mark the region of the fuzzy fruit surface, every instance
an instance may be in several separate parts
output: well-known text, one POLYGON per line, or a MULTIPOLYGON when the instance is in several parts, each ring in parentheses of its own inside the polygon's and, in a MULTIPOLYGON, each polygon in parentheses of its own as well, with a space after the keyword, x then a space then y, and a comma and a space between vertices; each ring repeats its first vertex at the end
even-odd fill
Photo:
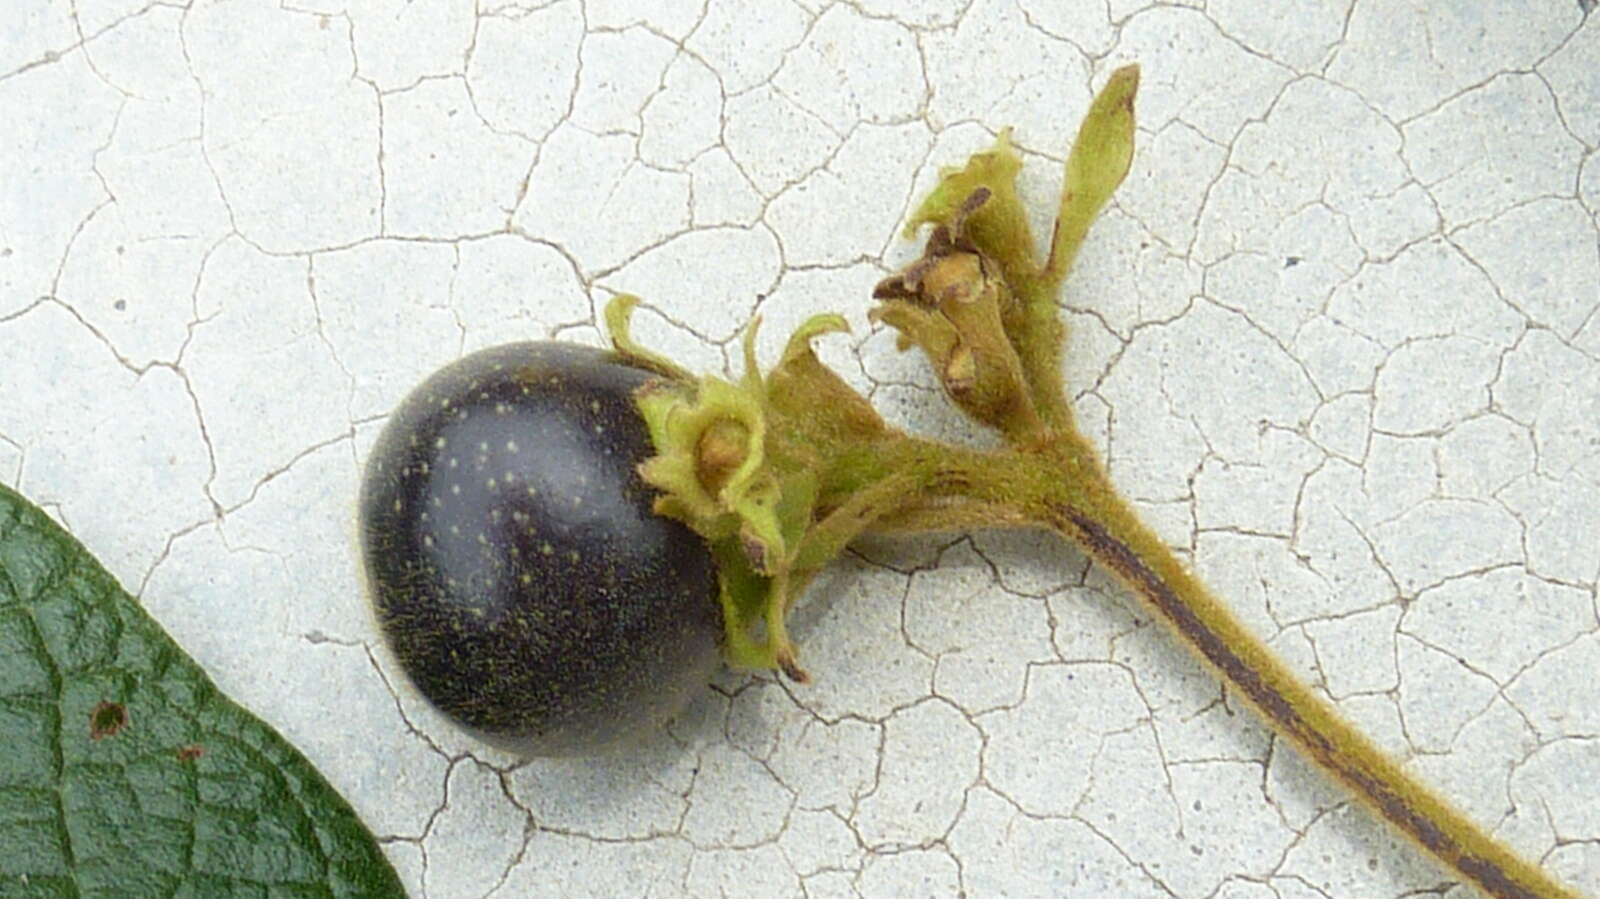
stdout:
POLYGON ((484 349, 439 370, 411 393, 389 419, 368 460, 360 497, 360 536, 369 592, 382 631, 411 681, 431 703, 465 729, 492 745, 527 755, 579 755, 629 741, 677 711, 692 689, 704 685, 718 661, 722 621, 714 563, 702 539, 679 523, 652 514, 653 491, 639 478, 635 467, 654 452, 632 393, 653 375, 596 349, 549 342, 525 342, 484 349))

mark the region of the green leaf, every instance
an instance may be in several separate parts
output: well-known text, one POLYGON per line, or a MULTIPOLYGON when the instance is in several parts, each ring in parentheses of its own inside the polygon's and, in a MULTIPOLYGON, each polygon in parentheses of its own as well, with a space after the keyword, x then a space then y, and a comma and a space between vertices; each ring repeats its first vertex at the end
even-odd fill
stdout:
POLYGON ((305 758, 271 728, 223 696, 200 669, 74 539, 28 501, 0 484, 0 896, 115 896, 404 897, 404 890, 376 843, 347 804, 305 758))

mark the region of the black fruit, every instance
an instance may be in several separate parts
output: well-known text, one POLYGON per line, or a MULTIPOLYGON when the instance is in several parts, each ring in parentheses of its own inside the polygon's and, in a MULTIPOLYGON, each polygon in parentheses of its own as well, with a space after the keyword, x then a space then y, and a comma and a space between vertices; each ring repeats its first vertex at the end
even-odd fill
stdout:
POLYGON ((654 451, 631 394, 652 375, 601 351, 567 344, 526 342, 499 346, 469 355, 437 372, 408 396, 386 424, 369 458, 360 495, 361 541, 370 594, 382 631, 411 681, 434 706, 486 742, 525 755, 563 755, 589 753, 647 731, 679 709, 691 690, 705 683, 717 662, 722 625, 715 569, 704 541, 681 524, 651 514, 653 493, 635 471, 654 451))

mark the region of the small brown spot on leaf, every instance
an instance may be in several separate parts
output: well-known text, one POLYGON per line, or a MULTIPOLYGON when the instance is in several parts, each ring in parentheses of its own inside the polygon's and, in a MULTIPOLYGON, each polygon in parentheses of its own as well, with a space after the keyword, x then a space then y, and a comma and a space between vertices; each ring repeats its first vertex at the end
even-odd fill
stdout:
POLYGON ((190 762, 200 758, 204 753, 204 747, 199 744, 193 744, 182 747, 177 750, 177 757, 179 761, 190 762))
POLYGON ((116 735, 128 725, 129 717, 126 708, 118 703, 102 701, 92 710, 90 718, 90 738, 95 740, 116 735))

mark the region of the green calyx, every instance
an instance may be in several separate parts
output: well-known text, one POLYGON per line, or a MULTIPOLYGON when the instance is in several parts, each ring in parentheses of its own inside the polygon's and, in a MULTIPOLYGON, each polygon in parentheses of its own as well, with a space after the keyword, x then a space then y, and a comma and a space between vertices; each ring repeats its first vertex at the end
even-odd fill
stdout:
MULTIPOLYGON (((692 375, 631 339, 628 323, 638 298, 625 295, 611 301, 604 316, 619 356, 663 376, 636 395, 657 453, 638 468, 643 479, 659 492, 654 511, 687 524, 707 541, 719 565, 726 657, 739 667, 781 670, 798 681, 806 678, 785 625, 785 612, 815 574, 863 532, 938 529, 1016 520, 1016 508, 998 500, 973 501, 961 492, 1003 459, 982 458, 890 429, 862 396, 816 359, 811 340, 847 328, 839 316, 818 315, 796 329, 777 364, 763 375, 754 354, 755 323, 744 336, 744 372, 738 380, 692 375)), ((993 149, 974 155, 962 169, 948 170, 908 223, 908 236, 925 222, 935 225, 921 260, 878 285, 873 318, 899 330, 902 349, 921 348, 953 402, 972 419, 998 429, 1015 448, 1044 446, 1068 419, 1057 371, 1061 337, 1053 294, 1085 228, 1124 174, 1132 143, 1131 99, 1138 75, 1132 68, 1117 71, 1091 112, 1072 154, 1062 208, 1085 222, 1058 229, 1050 260, 1037 264, 1015 180, 1022 163, 1004 131, 993 149)))
POLYGON ((969 220, 989 202, 994 192, 986 184, 974 188, 960 207, 936 225, 921 259, 876 286, 873 297, 883 302, 870 315, 900 331, 900 350, 916 346, 923 351, 952 401, 973 419, 997 429, 1008 436, 1022 440, 1040 431, 1042 424, 1027 384, 1021 362, 1003 321, 1017 302, 997 263, 965 233, 969 220))
POLYGON ((908 238, 923 224, 935 225, 922 258, 878 287, 874 295, 885 303, 874 316, 901 331, 903 345, 916 345, 925 352, 953 401, 973 418, 1017 440, 1028 440, 1040 431, 1071 427, 1071 414, 1062 389, 1060 355, 1065 336, 1056 304, 1058 291, 1093 222, 1130 169, 1134 145, 1133 101, 1140 81, 1137 66, 1115 70, 1087 113, 1065 166, 1063 188, 1049 253, 1043 262, 1035 260, 1033 239, 1015 183, 1023 161, 1012 146, 1009 129, 1002 130, 993 148, 973 155, 962 169, 947 169, 907 223, 908 238))
POLYGON ((636 298, 620 295, 609 305, 606 316, 617 352, 628 361, 667 375, 638 392, 637 403, 658 453, 638 468, 643 479, 658 491, 655 513, 681 521, 706 539, 718 563, 726 633, 725 654, 737 667, 779 669, 795 680, 807 680, 785 626, 786 610, 811 577, 881 512, 867 513, 846 495, 883 496, 883 488, 860 490, 868 476, 852 464, 864 448, 889 437, 889 431, 864 399, 816 359, 809 342, 819 335, 848 329, 841 317, 819 314, 796 330, 777 365, 763 378, 753 354, 757 322, 744 335, 745 373, 736 382, 712 376, 690 378, 664 366, 628 336, 628 320, 636 298))

